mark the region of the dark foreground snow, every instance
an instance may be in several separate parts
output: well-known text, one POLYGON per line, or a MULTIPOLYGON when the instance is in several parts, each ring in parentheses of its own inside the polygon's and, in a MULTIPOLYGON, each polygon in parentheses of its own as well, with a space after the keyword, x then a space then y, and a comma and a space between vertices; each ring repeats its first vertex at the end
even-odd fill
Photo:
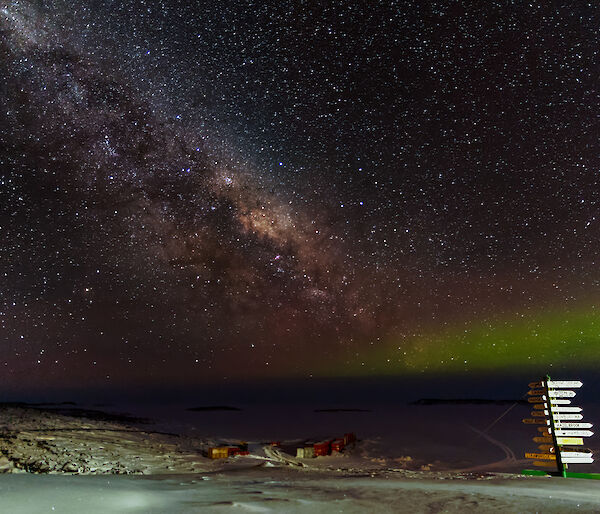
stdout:
POLYGON ((453 479, 378 477, 350 477, 301 473, 285 469, 254 468, 221 474, 176 477, 84 476, 18 474, 0 476, 0 511, 17 514, 58 513, 149 513, 272 512, 300 513, 429 512, 536 512, 555 513, 600 511, 600 488, 595 480, 505 476, 490 476, 480 479, 457 476, 453 479))

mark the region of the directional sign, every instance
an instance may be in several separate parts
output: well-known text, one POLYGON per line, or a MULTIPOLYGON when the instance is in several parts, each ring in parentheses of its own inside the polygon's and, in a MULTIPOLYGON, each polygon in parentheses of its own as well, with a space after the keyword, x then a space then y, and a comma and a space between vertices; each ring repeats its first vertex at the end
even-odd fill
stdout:
POLYGON ((541 424, 546 425, 546 421, 545 419, 529 418, 524 418, 526 419, 522 419, 522 422, 526 424, 541 424))
POLYGON ((566 413, 564 414, 554 414, 553 417, 554 420, 580 420, 584 419, 582 414, 572 413, 566 413))
MULTIPOLYGON (((556 438, 558 446, 559 445, 583 445, 584 443, 583 438, 573 437, 558 437, 556 438)), ((541 438, 534 438, 534 442, 535 440, 536 439, 543 439, 541 438)))
POLYGON ((544 387, 544 385, 543 383, 538 381, 539 382, 533 382, 529 383, 529 387, 532 388, 540 388, 544 387))
POLYGON ((556 460, 556 456, 552 454, 538 453, 525 453, 525 458, 530 459, 552 460, 556 460))
POLYGON ((580 407, 565 407, 561 405, 553 405, 549 408, 554 412, 581 412, 583 409, 580 407))
POLYGON ((578 388, 582 387, 583 383, 580 381, 548 381, 547 383, 547 387, 550 388, 578 388))
POLYGON ((551 444, 542 444, 538 445, 538 448, 543 451, 547 451, 550 453, 555 453, 554 450, 554 446, 551 444))
POLYGON ((561 454, 561 458, 579 457, 586 458, 592 458, 593 456, 592 452, 574 451, 561 451, 560 454, 561 454))
MULTIPOLYGON (((566 406, 553 406, 555 405, 551 406, 551 409, 553 413, 562 412, 582 412, 582 408, 580 407, 566 406)), ((548 411, 545 411, 546 414, 548 414, 548 411)))
MULTIPOLYGON (((534 437, 533 440, 534 442, 539 443, 552 443, 553 441, 552 437, 534 437)), ((573 439, 575 438, 570 438, 573 439)), ((562 443, 557 443, 560 444, 562 443)), ((568 443, 563 443, 566 444, 568 443)))
POLYGON ((548 397, 563 398, 571 398, 576 396, 576 394, 574 391, 566 390, 552 390, 548 391, 548 397))
POLYGON ((594 424, 590 423, 568 422, 555 422, 554 425, 555 429, 561 429, 576 428, 581 429, 592 428, 594 424))
POLYGON ((562 405, 570 405, 572 401, 567 399, 551 398, 550 401, 551 406, 562 405))
POLYGON ((537 461, 537 460, 532 463, 534 466, 547 467, 552 467, 556 468, 556 463, 553 461, 537 461))
POLYGON ((554 434, 558 437, 572 437, 570 436, 579 437, 589 437, 595 434, 591 431, 587 430, 556 430, 554 434))
POLYGON ((548 407, 546 403, 538 403, 533 405, 533 408, 537 410, 547 409, 548 407))
POLYGON ((571 457, 575 455, 569 455, 572 453, 582 453, 586 456, 592 456, 593 458, 593 452, 589 449, 584 447, 572 446, 571 445, 564 447, 560 447, 561 454, 561 456, 564 452, 566 457, 571 457))
POLYGON ((537 430, 542 433, 543 436, 550 436, 550 432, 548 428, 549 427, 538 427, 537 430))
POLYGON ((594 462, 594 459, 591 457, 566 457, 562 458, 561 456, 561 460, 563 464, 581 463, 585 463, 589 464, 594 462))
POLYGON ((532 411, 530 414, 535 417, 543 417, 547 415, 548 415, 548 411, 542 411, 538 410, 536 411, 532 411))
POLYGON ((527 394, 530 396, 544 395, 545 391, 544 389, 531 389, 533 390, 529 390, 527 394))
POLYGON ((542 402, 547 398, 544 396, 535 396, 527 398, 527 401, 530 403, 538 403, 542 402))

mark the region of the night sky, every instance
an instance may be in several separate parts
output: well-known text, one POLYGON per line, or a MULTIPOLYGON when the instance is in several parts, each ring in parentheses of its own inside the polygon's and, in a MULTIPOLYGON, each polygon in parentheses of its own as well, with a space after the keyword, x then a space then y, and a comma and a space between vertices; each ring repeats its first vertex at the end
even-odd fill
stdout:
POLYGON ((595 2, 380 2, 109 0, 8 1, 0 5, 0 386, 15 387, 26 383, 40 388, 83 383, 99 386, 213 382, 268 377, 440 374, 523 369, 534 372, 600 364, 600 6, 595 2))

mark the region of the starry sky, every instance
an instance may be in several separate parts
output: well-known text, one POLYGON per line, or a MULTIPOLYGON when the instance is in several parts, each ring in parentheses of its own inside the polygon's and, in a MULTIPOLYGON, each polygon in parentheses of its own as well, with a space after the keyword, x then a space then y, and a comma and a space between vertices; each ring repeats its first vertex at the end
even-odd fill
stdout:
POLYGON ((0 6, 0 385, 121 384, 199 383, 267 377, 370 376, 558 369, 600 364, 600 269, 597 262, 600 245, 600 6, 592 2, 528 2, 384 1, 380 2, 111 0, 10 0, 0 6))

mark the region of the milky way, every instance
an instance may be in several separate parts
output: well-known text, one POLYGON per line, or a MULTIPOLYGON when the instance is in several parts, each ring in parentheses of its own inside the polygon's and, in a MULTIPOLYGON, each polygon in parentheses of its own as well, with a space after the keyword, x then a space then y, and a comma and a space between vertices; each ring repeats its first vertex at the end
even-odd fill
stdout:
POLYGON ((559 366, 600 338, 595 318, 600 273, 596 270, 599 238, 599 8, 592 5, 557 9, 535 4, 492 3, 480 8, 438 2, 426 7, 408 2, 356 3, 324 7, 305 2, 272 5, 243 2, 189 5, 171 0, 163 2, 9 2, 0 9, 1 94, 0 117, 0 313, 3 380, 14 385, 27 378, 38 384, 57 384, 87 376, 92 383, 130 383, 317 374, 401 372, 507 366, 526 356, 531 363, 559 366), (585 312, 586 328, 578 333, 547 329, 543 345, 524 337, 562 315, 565 323, 585 312), (510 323, 520 323, 520 332, 494 337, 510 323), (497 349, 519 346, 511 361, 497 349), (555 349, 562 340, 569 351, 555 349))

